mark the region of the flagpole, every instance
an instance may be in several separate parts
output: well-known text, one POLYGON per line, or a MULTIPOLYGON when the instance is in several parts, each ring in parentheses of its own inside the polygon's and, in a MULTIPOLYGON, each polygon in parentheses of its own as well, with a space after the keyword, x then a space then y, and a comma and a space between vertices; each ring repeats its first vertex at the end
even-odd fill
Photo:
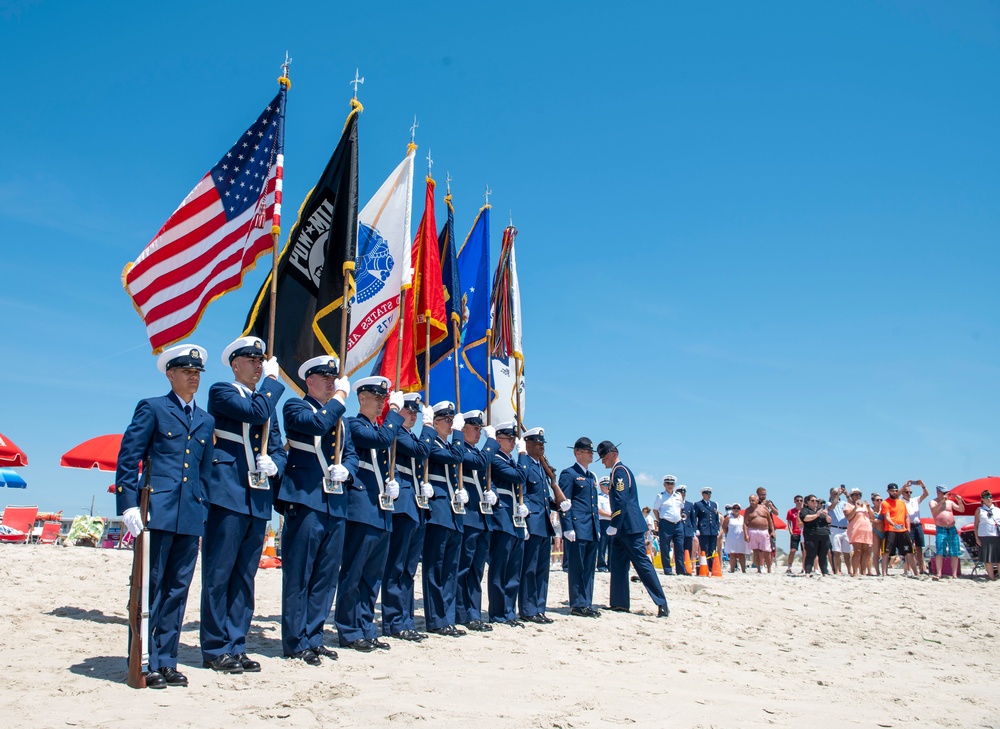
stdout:
MULTIPOLYGON (((513 278, 510 271, 510 254, 514 245, 514 239, 512 235, 505 263, 507 270, 507 281, 508 293, 507 298, 509 310, 507 318, 508 322, 507 333, 507 340, 508 356, 514 366, 515 422, 515 434, 519 439, 523 430, 521 400, 519 391, 520 371, 519 358, 515 356, 514 345, 513 298, 513 278)), ((518 484, 518 497, 519 505, 524 505, 524 485, 518 484)), ((513 229, 512 224, 509 229, 513 229)))

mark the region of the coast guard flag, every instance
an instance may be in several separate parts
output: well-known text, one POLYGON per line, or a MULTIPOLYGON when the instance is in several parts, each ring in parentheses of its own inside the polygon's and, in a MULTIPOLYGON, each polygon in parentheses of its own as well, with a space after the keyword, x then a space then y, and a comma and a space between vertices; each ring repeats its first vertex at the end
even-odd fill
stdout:
POLYGON ((284 86, 251 126, 188 195, 134 262, 126 265, 122 274, 122 284, 144 322, 154 354, 187 337, 195 330, 208 303, 240 286, 244 274, 255 266, 257 259, 272 249, 272 225, 277 225, 280 214, 283 155, 283 133, 285 90, 284 86))
POLYGON ((486 410, 487 404, 486 386, 488 353, 487 340, 490 318, 489 262, 490 240, 489 230, 490 206, 486 205, 480 210, 471 230, 457 255, 460 295, 455 305, 462 316, 460 349, 445 358, 432 368, 429 402, 444 400, 456 401, 453 357, 458 357, 461 405, 463 410, 476 409, 486 410))
POLYGON ((516 417, 519 398, 521 421, 525 417, 524 384, 524 367, 519 285, 517 276, 514 243, 517 233, 516 227, 510 226, 505 229, 492 293, 493 349, 492 356, 494 400, 491 413, 496 422, 513 421, 516 417))
POLYGON ((415 144, 359 214, 358 244, 355 267, 355 293, 351 300, 351 326, 347 342, 346 374, 351 375, 377 355, 399 319, 401 289, 411 285, 410 239, 413 167, 415 144))
POLYGON ((462 323, 461 296, 461 288, 459 279, 454 230, 454 210, 450 193, 444 197, 447 208, 447 221, 438 236, 438 245, 444 290, 444 301, 447 329, 447 334, 440 342, 431 348, 430 360, 432 368, 455 350, 455 340, 460 340, 462 323))
MULTIPOLYGON (((345 282, 349 288, 354 284, 351 274, 357 248, 358 222, 358 104, 350 112, 339 142, 317 184, 308 194, 299 211, 299 216, 279 257, 277 271, 276 322, 274 342, 267 342, 269 352, 278 358, 284 379, 301 395, 305 392, 305 383, 297 375, 300 364, 311 358, 326 354, 335 354, 343 361, 340 349, 342 307, 345 282)), ((271 277, 269 273, 251 306, 242 336, 253 335, 266 340, 268 335, 271 277)))

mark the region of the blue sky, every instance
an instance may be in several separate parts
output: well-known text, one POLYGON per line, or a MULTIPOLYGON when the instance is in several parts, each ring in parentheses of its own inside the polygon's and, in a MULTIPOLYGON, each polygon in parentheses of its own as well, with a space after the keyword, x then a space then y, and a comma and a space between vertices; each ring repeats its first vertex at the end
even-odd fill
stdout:
MULTIPOLYGON (((0 216, 7 241, 0 249, 5 356, 0 361, 0 430, 29 452, 28 490, 0 497, 80 514, 96 494, 97 513, 112 513, 111 475, 60 469, 59 455, 88 437, 125 429, 137 399, 166 392, 140 322, 120 284, 120 275, 187 193, 272 97, 286 48, 293 58, 287 111, 284 230, 329 157, 344 122, 355 68, 361 72, 360 170, 362 206, 402 157, 415 113, 419 160, 431 149, 440 191, 450 171, 460 237, 471 227, 487 184, 492 188, 494 257, 510 210, 517 228, 528 390, 527 425, 547 428, 553 465, 566 466, 576 437, 622 441, 622 457, 650 487, 668 471, 695 490, 710 484, 721 504, 764 484, 784 509, 793 495, 844 483, 867 491, 910 478, 952 484, 998 472, 1000 340, 995 290, 1000 266, 1000 144, 1000 7, 995 3, 575 3, 571 11, 536 3, 473 6, 378 4, 41 3, 0 2, 10 102, 0 124, 5 143, 0 175, 0 216)), ((228 377, 217 355, 239 332, 264 265, 237 290, 211 306, 192 340, 210 349, 204 386, 228 377)))

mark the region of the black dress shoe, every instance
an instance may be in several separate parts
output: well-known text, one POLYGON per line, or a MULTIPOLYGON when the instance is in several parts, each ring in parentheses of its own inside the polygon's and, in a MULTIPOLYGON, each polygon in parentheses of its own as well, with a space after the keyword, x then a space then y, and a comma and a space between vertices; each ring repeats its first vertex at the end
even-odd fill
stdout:
POLYGON ((669 611, 668 607, 664 605, 659 607, 657 615, 658 618, 664 618, 669 617, 669 611))
POLYGON ((158 671, 149 671, 145 676, 146 688, 157 689, 165 689, 167 685, 166 681, 162 674, 158 671))
POLYGON ((613 606, 609 608, 609 609, 614 612, 626 613, 630 612, 629 608, 613 606))
POLYGON ((597 618, 601 617, 601 613, 599 610, 592 608, 587 608, 590 614, 590 617, 597 618))
POLYGON ((588 607, 583 607, 581 608, 571 608, 570 614, 574 616, 593 618, 599 617, 601 613, 588 607))
POLYGON ((521 616, 520 619, 521 621, 533 623, 538 624, 545 624, 545 622, 540 615, 534 615, 532 616, 521 616))
POLYGON ((383 650, 391 650, 391 646, 388 642, 381 641, 377 637, 371 640, 374 647, 383 650))
POLYGON ((464 624, 469 630, 476 632, 489 632, 493 630, 492 626, 480 620, 474 620, 464 624))
POLYGON ((515 619, 506 622, 505 624, 509 626, 514 627, 524 628, 524 623, 519 620, 515 619))
POLYGON ((341 646, 343 648, 350 648, 362 652, 372 652, 376 647, 372 641, 365 639, 359 639, 341 646))
POLYGON ((288 658, 296 659, 304 661, 307 664, 313 666, 317 666, 321 665, 321 658, 311 649, 307 649, 285 656, 288 658))
POLYGON ((240 674, 245 670, 240 662, 230 654, 226 653, 219 656, 209 661, 203 661, 203 667, 211 669, 221 673, 240 674))
POLYGON ((420 634, 415 631, 407 629, 389 636, 395 638, 412 642, 418 642, 424 639, 420 637, 420 634))
POLYGON ((466 635, 466 631, 459 629, 452 625, 449 625, 442 628, 434 629, 429 629, 429 632, 438 635, 450 637, 460 637, 466 635))
POLYGON ((167 686, 173 686, 188 687, 188 680, 186 676, 175 669, 171 667, 165 667, 160 669, 160 673, 165 681, 167 686))
POLYGON ((536 617, 540 623, 545 624, 550 624, 556 622, 544 614, 540 614, 536 616, 536 617))
POLYGON ((311 649, 316 655, 334 660, 338 660, 338 655, 336 651, 330 649, 325 646, 320 645, 318 647, 311 649))
POLYGON ((634 575, 630 577, 631 582, 638 583, 642 580, 636 575, 634 575))
POLYGON ((242 667, 244 672, 260 672, 261 668, 261 663, 249 658, 249 656, 244 652, 234 656, 234 658, 242 667))

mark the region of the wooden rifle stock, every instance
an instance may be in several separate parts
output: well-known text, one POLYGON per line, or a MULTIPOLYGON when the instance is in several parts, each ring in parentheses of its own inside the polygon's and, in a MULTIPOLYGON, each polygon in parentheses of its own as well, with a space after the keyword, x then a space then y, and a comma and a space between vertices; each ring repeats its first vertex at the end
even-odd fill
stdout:
POLYGON ((149 614, 148 596, 149 556, 148 530, 146 526, 148 518, 151 470, 150 459, 144 460, 143 486, 140 490, 140 513, 144 527, 133 543, 133 561, 130 585, 129 606, 129 615, 130 637, 127 685, 133 688, 146 688, 145 668, 148 657, 149 628, 148 624, 149 614))

